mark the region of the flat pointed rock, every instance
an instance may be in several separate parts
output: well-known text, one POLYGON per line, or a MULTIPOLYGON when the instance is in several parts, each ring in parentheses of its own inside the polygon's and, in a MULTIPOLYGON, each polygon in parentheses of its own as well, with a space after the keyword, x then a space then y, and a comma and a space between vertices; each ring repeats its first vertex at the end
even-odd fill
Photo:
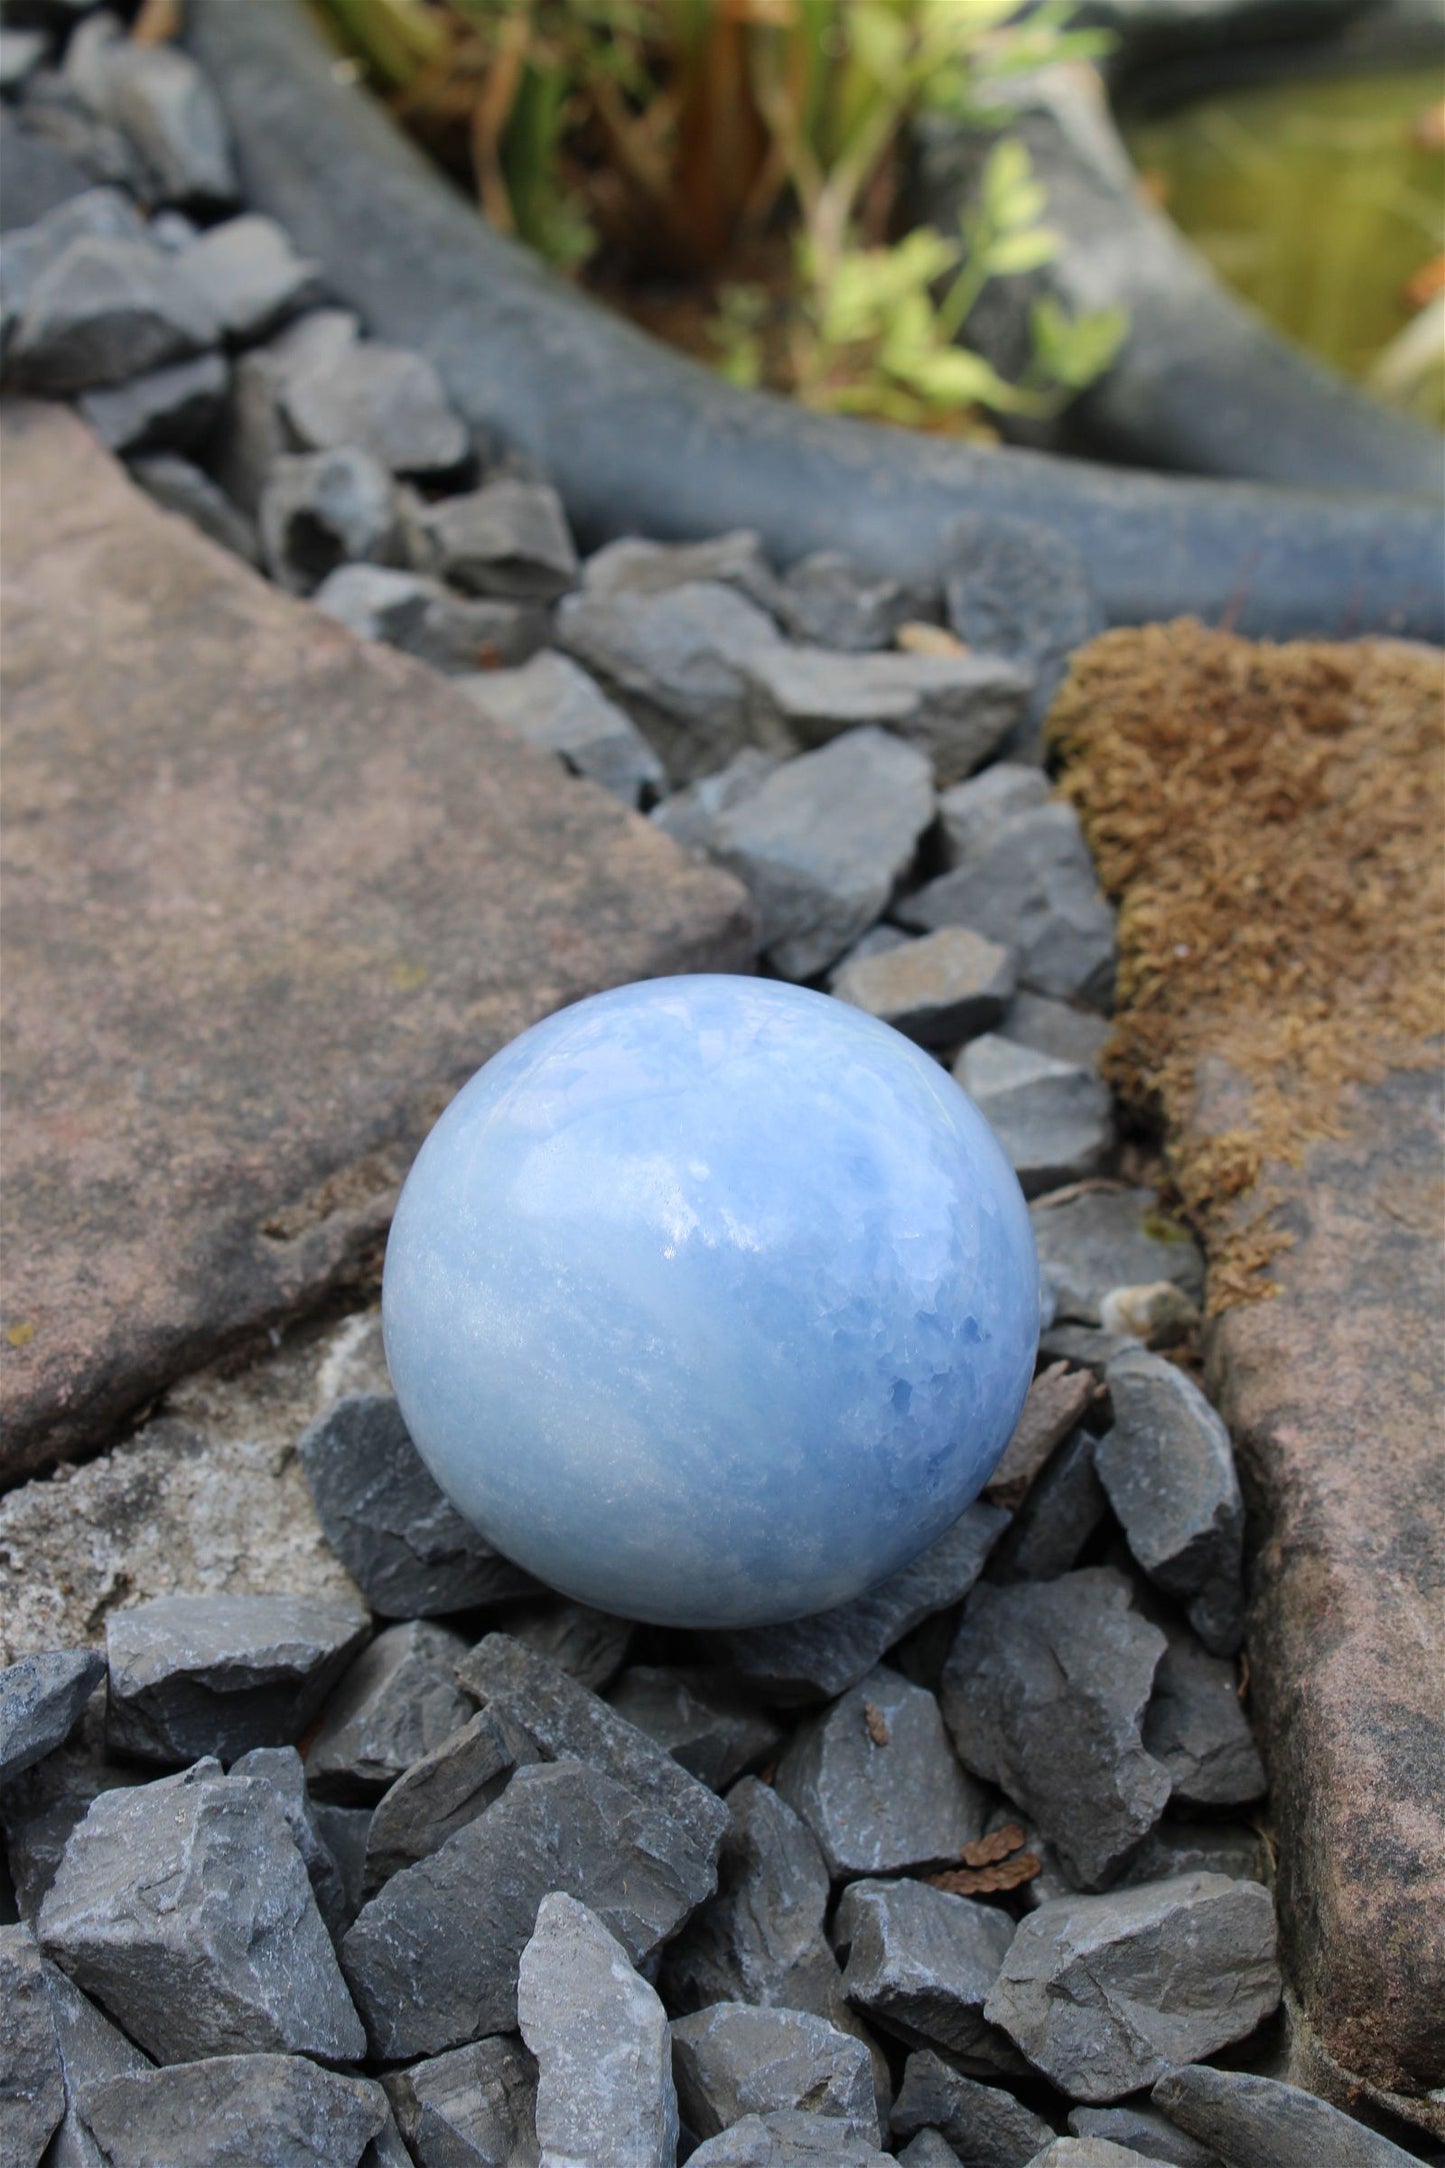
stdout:
POLYGON ((39 2160, 66 2110, 66 2093, 62 2061, 40 1951, 27 1925, 0 1925, 0 2157, 20 2163, 39 2160))
POLYGON ((804 2107, 840 2121, 852 2136, 874 2140, 879 2130, 869 2054, 865 2046, 812 2013, 721 2002, 674 2022, 672 2029, 674 2067, 680 2110, 689 2127, 704 2139, 726 2129, 749 2114, 804 2107))
POLYGON ((848 1949, 843 1990, 856 2009, 913 2046, 936 2047, 961 2057, 981 2055, 985 2063, 998 2063, 982 2011, 1013 1937, 1013 1922, 999 1909, 912 1880, 864 1881, 849 1884, 841 1901, 833 1930, 835 1945, 848 1949))
POLYGON ((1271 2168, 1404 2168, 1410 2154, 1313 2094, 1275 2080, 1245 2072, 1189 2064, 1160 2077, 1150 2096, 1155 2106, 1228 2168, 1252 2168, 1255 2162, 1267 2158, 1271 2168))
POLYGON ((82 2094, 83 2111, 112 2168, 151 2168, 156 2161, 184 2161, 188 2168, 357 2168, 363 2149, 387 2121, 386 2099, 377 2083, 327 2070, 300 2056, 237 2054, 97 2080, 82 2094))
POLYGON ((518 2020, 522 2036, 537 2061, 536 2134, 548 2160, 585 2160, 591 2168, 675 2168, 679 2129, 668 2018, 653 1988, 639 1976, 622 1946, 587 1906, 563 1892, 544 1896, 531 1938, 522 1954, 518 1987, 518 2020))
POLYGON ((388 1789, 370 1817, 365 1852, 365 1880, 370 1896, 393 1874, 438 1850, 457 1830, 480 1815, 503 1792, 518 1758, 527 1754, 489 1712, 478 1712, 437 1746, 409 1766, 388 1789))
POLYGON ((532 2057, 515 2039, 495 2036, 424 2060, 382 2079, 410 2160, 420 2168, 537 2168, 540 2156, 535 2123, 537 2072, 532 2057))
POLYGON ((24 1657, 0 1673, 0 1787, 62 1745, 71 1732, 105 1669, 104 1659, 94 1650, 69 1649, 47 1651, 24 1657))
POLYGON ((1054 2137, 1053 2128, 1002 2086, 983 2084, 954 2069, 931 2050, 921 2050, 908 2057, 903 2082, 891 2114, 890 2127, 894 2138, 907 2138, 924 2129, 937 2130, 967 2168, 1025 2168, 1054 2137))
POLYGON ((723 2132, 703 2143, 689 2158, 701 2168, 887 2168, 889 2157, 868 2139, 851 2135, 847 2126, 834 2117, 795 2109, 746 2115, 723 2132))
POLYGON ((411 1621, 386 1629, 359 1655, 331 1695, 306 1751, 307 1780, 321 1795, 345 1803, 375 1799, 410 1767, 439 1746, 466 1722, 470 1705, 455 1683, 455 1667, 467 1648, 463 1638, 429 1621, 411 1621))

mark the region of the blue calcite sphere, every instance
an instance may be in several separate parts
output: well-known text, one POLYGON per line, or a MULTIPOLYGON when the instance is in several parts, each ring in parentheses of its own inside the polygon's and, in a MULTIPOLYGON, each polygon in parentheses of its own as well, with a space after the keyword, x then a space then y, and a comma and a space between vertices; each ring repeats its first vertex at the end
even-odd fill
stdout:
POLYGON ((386 1257, 382 1306, 387 1357, 402 1412, 424 1461, 459 1512, 507 1555, 568 1595, 613 1612, 677 1626, 728 1627, 779 1621, 842 1603, 907 1562, 951 1525, 989 1477, 1016 1422, 1031 1376, 1039 1325, 1038 1271, 1029 1218, 1016 1178, 986 1122, 945 1070, 902 1036, 849 1005, 789 984, 721 975, 636 983, 577 1003, 528 1030, 471 1078, 425 1141, 400 1198, 386 1257))

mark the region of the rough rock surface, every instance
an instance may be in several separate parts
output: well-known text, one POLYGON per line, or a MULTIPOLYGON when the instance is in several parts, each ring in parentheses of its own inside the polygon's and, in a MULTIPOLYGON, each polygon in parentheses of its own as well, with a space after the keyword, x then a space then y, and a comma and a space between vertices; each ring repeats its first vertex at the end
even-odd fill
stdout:
POLYGON ((59 1747, 72 1731, 105 1668, 103 1659, 93 1650, 58 1649, 27 1656, 0 1672, 0 1787, 59 1747))
POLYGON ((896 580, 864 572, 841 552, 817 551, 790 565, 781 583, 778 605, 784 626, 797 639, 844 652, 864 652, 888 647, 902 624, 925 615, 928 603, 896 580))
POLYGON ((781 976, 810 979, 833 962, 881 915, 933 816, 932 774, 925 755, 874 728, 849 731, 831 744, 779 766, 755 791, 716 818, 708 845, 713 857, 742 878, 759 907, 762 948, 781 976))
POLYGON ((0 2158, 18 2163, 38 2162, 66 2110, 66 2092, 61 2057, 40 1952, 28 1927, 21 1925, 0 1925, 0 2158))
POLYGON ((550 486, 501 474, 473 492, 443 500, 427 516, 425 525, 437 556, 437 568, 455 584, 472 593, 528 601, 552 601, 574 584, 578 569, 575 550, 560 499, 550 486))
POLYGON ((964 653, 941 655, 897 653, 850 655, 775 640, 758 649, 748 662, 753 711, 766 734, 783 733, 794 744, 814 747, 853 727, 881 726, 926 754, 941 784, 953 783, 984 761, 1019 718, 1027 695, 1028 679, 993 658, 964 653))
POLYGON ((346 1395, 305 1431, 297 1448, 323 1528, 373 1610, 390 1619, 427 1618, 527 1593, 536 1588, 533 1578, 496 1552, 449 1504, 414 1447, 393 1395, 346 1395))
POLYGON ((1020 1507, 1058 1446, 1073 1432, 1095 1402, 1096 1388, 1087 1372, 1052 1363, 1033 1378, 1014 1432, 983 1493, 990 1502, 1012 1509, 1020 1507))
POLYGON ((363 451, 392 474, 443 474, 459 466, 470 450, 467 430, 450 406, 434 370, 421 354, 360 340, 338 352, 314 354, 285 376, 281 406, 297 442, 316 453, 350 447, 363 451))
POLYGON ((1059 1446, 1032 1484, 989 1565, 989 1579, 1002 1583, 1020 1579, 1048 1581, 1057 1579, 1074 1566, 1082 1550, 1109 1510, 1107 1500, 1093 1467, 1096 1439, 1082 1428, 1059 1446))
POLYGON ((687 1840, 670 1817, 597 1769, 568 1761, 519 1769, 498 1800, 424 1859, 394 1875, 363 1910, 342 1944, 343 1963, 376 2053, 388 2061, 437 2052, 515 2025, 518 1966, 543 1897, 557 1889, 585 1900, 639 1962, 679 1926, 692 1907, 687 1840))
POLYGON ((345 1874, 320 1830, 307 1789, 304 1767, 294 1746, 255 1748, 235 1759, 227 1774, 238 1777, 254 1777, 268 1784, 277 1799, 308 1874, 322 1917, 334 1942, 339 1939, 354 1917, 345 1874))
POLYGON ((1203 1299, 1204 1261, 1189 1231, 1160 1212, 1154 1191, 1119 1186, 1086 1191, 1054 1203, 1044 1200, 1031 1211, 1042 1276, 1055 1300, 1055 1318, 1098 1327, 1102 1299, 1114 1288, 1170 1281, 1197 1303, 1203 1299))
POLYGON ((538 2064, 536 2133, 547 2160, 585 2160, 591 2168, 675 2168, 679 2130, 668 2018, 655 1992, 634 1969, 624 1949, 585 1904, 558 1891, 542 1898, 533 1934, 521 1956, 517 1998, 519 2027, 538 2064))
POLYGON ((229 1762, 254 1747, 289 1744, 300 1738, 329 1691, 368 1639, 371 1624, 364 1613, 341 1601, 279 1596, 173 1596, 111 1613, 106 1630, 108 1675, 107 1740, 113 1751, 175 1768, 213 1753, 229 1762))
POLYGON ((1203 2066, 1187 2066, 1170 2071, 1156 2082, 1151 2097, 1156 2107, 1227 2168, 1249 2168, 1267 2158, 1271 2168, 1403 2168, 1411 2155, 1313 2094, 1264 2076, 1203 2066))
POLYGON ((802 2110, 779 2110, 763 2115, 748 2114, 697 2149, 689 2158, 701 2168, 885 2168, 889 2158, 867 2139, 850 2136, 847 2126, 833 2117, 802 2110))
POLYGON ((603 546, 588 558, 583 569, 583 585, 589 593, 600 597, 620 593, 659 594, 682 585, 708 581, 730 587, 772 616, 784 606, 780 586, 755 531, 740 529, 695 542, 664 543, 637 536, 620 538, 603 546))
POLYGON ((1143 1727, 1144 1748, 1170 1773, 1173 1800, 1209 1806, 1243 1805, 1262 1797, 1267 1785, 1259 1751, 1242 1708, 1234 1664, 1208 1653, 1190 1634, 1168 1629, 1168 1644, 1159 1664, 1143 1727))
POLYGON ((635 1666, 623 1672, 608 1695, 611 1706, 665 1749, 685 1769, 721 1793, 748 1769, 775 1759, 785 1737, 782 1728, 752 1702, 720 1686, 714 1673, 635 1666))
POLYGON ((148 2059, 74 1984, 60 1968, 46 1960, 44 1973, 64 2076, 65 2112, 45 2168, 105 2168, 82 2111, 81 2096, 96 2081, 153 2067, 148 2059))
POLYGON ((401 2134, 419 2168, 537 2168, 540 2156, 535 2127, 536 2070, 531 2057, 515 2039, 495 2036, 414 2064, 383 2079, 401 2134))
POLYGON ((963 924, 1016 949, 1020 983, 1029 990, 1106 1009, 1112 993, 1115 958, 1114 913, 1101 893, 1074 809, 1058 802, 1016 814, 999 825, 979 850, 899 904, 900 922, 924 930, 963 924))
POLYGON ((182 267, 187 278, 206 297, 226 337, 246 341, 263 338, 284 320, 319 299, 320 281, 316 267, 297 255, 284 232, 273 220, 249 213, 213 227, 184 250, 182 267))
POLYGON ((112 384, 199 353, 214 343, 219 327, 209 307, 167 253, 146 240, 82 234, 34 278, 7 354, 7 370, 19 382, 58 397, 112 384))
POLYGON ((211 539, 249 564, 259 564, 259 541, 252 522, 199 466, 174 452, 153 452, 132 461, 131 476, 152 500, 164 510, 182 515, 211 539))
POLYGON ((661 763, 633 722, 571 658, 546 649, 517 669, 484 673, 466 687, 479 705, 538 749, 561 757, 574 772, 592 779, 633 807, 651 802, 666 785, 661 763))
POLYGON ((633 1622, 579 1603, 562 1602, 550 1595, 534 1606, 517 1606, 506 1613, 507 1636, 547 1659, 572 1680, 595 1693, 602 1693, 624 1665, 636 1628, 633 1622))
POLYGON ((956 1857, 963 1845, 981 1833, 985 1809, 984 1795, 954 1760, 934 1696, 881 1665, 828 1709, 799 1730, 780 1763, 776 1779, 778 1792, 811 1827, 835 1877, 885 1873, 907 1866, 956 1857))
POLYGON ((999 1032, 988 1032, 966 1044, 953 1069, 954 1076, 988 1120, 1015 1171, 1027 1198, 1096 1174, 1112 1146, 1114 1135, 1110 1091, 1093 1070, 1022 1045, 999 1032))
POLYGON ((78 403, 85 421, 107 448, 128 457, 162 448, 193 449, 204 439, 220 414, 228 387, 229 370, 221 355, 208 353, 136 376, 121 384, 86 392, 78 403))
POLYGON ((1169 1775, 1142 1746, 1141 1726, 1166 1636, 1133 1611, 1128 1579, 1109 1566, 1071 1572, 1057 1580, 975 1588, 942 1677, 942 1708, 960 1757, 976 1774, 998 1784, 1057 1847, 1071 1878, 1088 1888, 1105 1881, 1161 1815, 1171 1790, 1169 1775))
POLYGON ((1070 2132, 1079 2137, 1100 2140, 1156 2161, 1172 2164, 1172 2168, 1220 2168, 1218 2155, 1174 2124, 1158 2109, 1129 2104, 1121 2106, 1072 2109, 1068 2119, 1070 2132))
POLYGON ((905 2138, 923 2129, 937 2130, 954 2150, 965 2168, 1025 2168, 1054 2137, 1053 2128, 1003 2087, 985 2085, 953 2069, 931 2050, 921 2050, 908 2057, 903 2082, 891 2113, 890 2127, 895 2138, 905 2138))
POLYGON ((848 1949, 843 1991, 856 2008, 914 2046, 934 2046, 963 2057, 982 2054, 986 2063, 998 2060, 985 2052, 990 2046, 983 2008, 1013 1936, 1013 1922, 1001 1910, 912 1880, 854 1882, 846 1889, 833 1927, 835 1945, 848 1949))
POLYGON ((264 563, 274 582, 292 594, 307 595, 342 564, 363 560, 384 565, 395 561, 400 552, 396 496, 385 467, 367 452, 345 444, 331 451, 277 457, 268 473, 258 507, 258 531, 264 563))
POLYGON ((1136 1560, 1159 1586, 1182 1602, 1191 1623, 1211 1652, 1230 1655, 1241 1645, 1243 1600, 1243 1506, 1229 1435, 1222 1421, 1193 1380, 1163 1358, 1140 1349, 1116 1356, 1104 1370, 1115 1420, 1095 1452, 1095 1466, 1136 1560))
POLYGON ((1312 1147, 1299 1170, 1270 1170, 1296 1243, 1274 1266, 1279 1297, 1229 1314, 1216 1325, 1210 1358, 1256 1527, 1248 1640, 1253 1710, 1266 1761, 1279 1848, 1278 1897, 1287 1964, 1309 2019, 1334 2061, 1387 2091, 1415 2097, 1438 2085, 1445 2063, 1445 1734, 1438 1685, 1445 1663, 1440 1592, 1445 1545, 1445 1500, 1439 1479, 1438 1412, 1445 1397, 1437 1080, 1403 1074, 1361 1095, 1345 1139, 1312 1147))
POLYGON ((747 904, 735 885, 590 792, 559 790, 555 769, 422 669, 297 607, 151 505, 64 409, 12 402, 4 412, 3 639, 7 725, 5 976, 11 1017, 4 1149, 7 1279, 3 1356, 4 1472, 13 1476, 90 1445, 177 1373, 343 1282, 375 1243, 414 1145, 461 1078, 531 1020, 602 985, 668 970, 743 966, 751 954, 747 904), (157 1044, 189 1048, 183 1103, 174 1104, 153 1068, 157 1044))
POLYGON ((74 1835, 41 1907, 37 1930, 40 1945, 151 2054, 163 2062, 248 2051, 310 2053, 345 2062, 361 2055, 365 2041, 281 1806, 265 1781, 224 1777, 214 1759, 152 1784, 102 1793, 74 1835))
POLYGON ((370 1818, 365 1847, 365 1876, 369 1895, 394 1873, 435 1851, 460 1828, 486 1810, 505 1787, 517 1759, 517 1746, 491 1714, 481 1711, 431 1750, 410 1764, 385 1793, 370 1818))
POLYGON ((1014 991, 1014 966, 1011 951, 966 928, 954 927, 863 957, 851 955, 831 977, 828 990, 926 1046, 948 1047, 987 1031, 1002 1020, 1014 991))
POLYGON ((678 2101, 683 2119, 700 2137, 709 2137, 751 2114, 800 2107, 840 2120, 852 2137, 877 2138, 878 2123, 870 2061, 866 2046, 811 2012, 727 2002, 715 2004, 673 2022, 671 2030, 678 2101))
POLYGON ((316 605, 360 637, 386 642, 456 678, 458 689, 485 709, 487 702, 478 693, 496 671, 527 663, 541 647, 547 634, 547 612, 541 605, 465 596, 427 576, 380 565, 344 564, 329 573, 311 598, 316 605))
POLYGON ((947 862, 950 870, 987 849, 1000 825, 1015 815, 1047 804, 1051 795, 1047 778, 1038 767, 999 760, 940 794, 939 816, 947 862))
POLYGON ((915 1560, 846 1605, 783 1625, 748 1629, 720 1637, 721 1653, 752 1687, 782 1704, 834 1697, 856 1685, 890 1649, 925 1618, 960 1601, 973 1584, 1009 1523, 1006 1510, 982 1501, 968 1508, 949 1530, 915 1560))
POLYGON ((327 2070, 299 2055, 229 2054, 158 2070, 118 2075, 94 2082, 83 2094, 84 2113, 112 2168, 151 2168, 159 2161, 184 2161, 187 2168, 356 2168, 363 2150, 386 2122, 386 2099, 377 2083, 327 2070))
POLYGON ((992 512, 965 516, 950 528, 950 549, 944 575, 944 595, 949 624, 971 647, 1003 656, 1027 669, 1034 683, 1029 716, 1040 724, 1066 671, 1071 652, 1103 629, 1104 617, 1083 557, 1073 545, 1041 522, 1004 517, 992 512))
POLYGON ((1101 1896, 1062 1898, 1041 1906, 1020 1924, 985 2008, 1035 2065, 1076 2101, 1114 2101, 1152 2083, 1170 2069, 1241 2039, 1276 2008, 1281 1992, 1275 1916, 1268 1892, 1256 1884, 1202 1873, 1101 1896))
POLYGON ((727 1807, 653 1741, 550 1661, 502 1634, 491 1634, 472 1650, 457 1672, 461 1685, 499 1720, 532 1740, 540 1754, 550 1760, 573 1759, 589 1764, 665 1814, 676 1832, 669 1852, 687 1860, 688 1909, 713 1891, 718 1850, 728 1823, 727 1807))
POLYGON ((467 1650, 463 1637, 428 1621, 411 1621, 387 1628, 357 1657, 329 1700, 305 1753, 309 1783, 323 1796, 349 1803, 375 1798, 423 1756, 433 1752, 468 1720, 469 1702, 455 1685, 455 1666, 467 1650))
POLYGON ((1096 1067, 1113 1029, 1108 1019, 1047 996, 1025 991, 1017 994, 1000 1029, 1007 1038, 1087 1068, 1096 1067))

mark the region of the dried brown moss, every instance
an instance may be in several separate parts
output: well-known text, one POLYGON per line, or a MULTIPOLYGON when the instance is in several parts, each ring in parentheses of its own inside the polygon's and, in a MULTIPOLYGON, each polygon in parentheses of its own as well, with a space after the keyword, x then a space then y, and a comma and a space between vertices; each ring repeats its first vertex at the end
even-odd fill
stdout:
POLYGON ((1293 1162, 1310 1140, 1341 1133, 1351 1087, 1431 1058, 1425 1043, 1445 1029, 1445 698, 1440 655, 1397 642, 1267 645, 1185 622, 1106 634, 1081 651, 1049 717, 1049 743, 1065 764, 1060 785, 1079 810, 1106 889, 1119 908, 1120 968, 1115 1032, 1104 1067, 1126 1103, 1161 1122, 1178 1195, 1209 1247, 1211 1310, 1273 1292, 1267 1268, 1289 1239, 1271 1220, 1268 1162, 1293 1162))

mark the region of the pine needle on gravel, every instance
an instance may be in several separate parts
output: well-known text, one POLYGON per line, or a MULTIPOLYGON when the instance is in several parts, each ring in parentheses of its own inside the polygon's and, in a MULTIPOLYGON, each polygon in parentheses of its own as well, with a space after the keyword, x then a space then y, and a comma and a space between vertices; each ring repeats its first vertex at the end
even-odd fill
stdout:
POLYGON ((1258 644, 1187 621, 1107 633, 1081 650, 1048 718, 1049 745, 1064 764, 1059 787, 1078 809, 1105 888, 1119 908, 1120 961, 1115 1026, 1103 1068, 1128 1106, 1161 1123, 1178 1196, 1209 1249, 1211 1312, 1276 1292, 1267 1269, 1291 1238, 1271 1220, 1268 1162, 1295 1162, 1309 1141, 1342 1133, 1351 1087, 1436 1058, 1428 1044, 1445 1029, 1445 696, 1440 653, 1400 642, 1258 644), (1234 1117, 1221 1129, 1199 1114, 1204 1065, 1243 1081, 1234 1117))

